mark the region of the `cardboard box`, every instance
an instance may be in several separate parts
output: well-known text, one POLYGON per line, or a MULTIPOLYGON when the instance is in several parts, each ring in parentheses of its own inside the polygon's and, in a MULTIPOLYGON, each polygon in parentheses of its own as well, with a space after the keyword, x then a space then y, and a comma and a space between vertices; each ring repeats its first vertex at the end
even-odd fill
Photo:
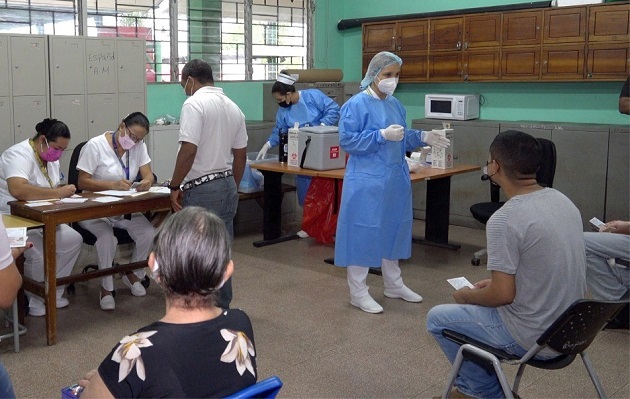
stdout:
POLYGON ((444 169, 453 168, 453 156, 454 142, 453 138, 454 134, 454 129, 450 128, 447 128, 439 130, 434 129, 432 131, 446 137, 450 140, 450 146, 445 149, 433 148, 431 157, 432 163, 432 168, 444 169))
POLYGON ((288 136, 288 144, 287 161, 289 166, 299 167, 299 129, 289 129, 288 136))

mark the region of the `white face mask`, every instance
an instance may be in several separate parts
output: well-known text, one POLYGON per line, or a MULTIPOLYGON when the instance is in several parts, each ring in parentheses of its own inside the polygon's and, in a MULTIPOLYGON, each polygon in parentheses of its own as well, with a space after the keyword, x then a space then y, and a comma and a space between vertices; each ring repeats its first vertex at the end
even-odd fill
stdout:
POLYGON ((394 92, 397 86, 398 80, 398 78, 392 77, 393 78, 379 79, 380 80, 377 86, 380 91, 385 94, 389 95, 393 95, 394 92))

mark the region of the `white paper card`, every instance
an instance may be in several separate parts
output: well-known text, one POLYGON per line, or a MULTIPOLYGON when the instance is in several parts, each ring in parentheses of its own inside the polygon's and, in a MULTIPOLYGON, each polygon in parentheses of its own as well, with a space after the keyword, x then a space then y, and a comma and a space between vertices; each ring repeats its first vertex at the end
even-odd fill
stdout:
POLYGON ((106 196, 101 197, 93 198, 93 201, 104 203, 113 202, 122 200, 122 198, 118 197, 106 196))
POLYGON ((130 190, 107 190, 103 191, 95 192, 97 194, 109 196, 130 196, 135 194, 136 192, 135 188, 130 190))
POLYGON ((52 202, 44 201, 38 201, 36 202, 27 202, 25 205, 29 207, 35 207, 53 205, 53 203, 52 202))
POLYGON ((82 203, 87 201, 89 199, 85 198, 80 198, 82 197, 76 198, 72 197, 68 197, 68 198, 61 199, 58 203, 82 203))
POLYGON ((27 238, 26 231, 26 227, 19 227, 15 228, 6 228, 6 230, 10 245, 10 247, 22 247, 26 246, 27 238))
POLYGON ((464 287, 474 288, 474 286, 464 277, 459 277, 455 278, 447 279, 447 283, 448 282, 457 290, 458 290, 464 287))
POLYGON ((161 187, 155 186, 157 187, 152 187, 148 190, 151 192, 155 193, 170 194, 170 189, 167 187, 161 187))

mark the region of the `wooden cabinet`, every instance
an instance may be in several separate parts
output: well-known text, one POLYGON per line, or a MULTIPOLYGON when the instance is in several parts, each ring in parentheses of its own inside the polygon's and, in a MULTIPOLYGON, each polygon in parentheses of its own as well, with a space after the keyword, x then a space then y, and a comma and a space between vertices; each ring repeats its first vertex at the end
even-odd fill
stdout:
POLYGON ((589 7, 589 26, 588 39, 590 43, 601 42, 628 42, 628 38, 630 34, 630 6, 626 3, 618 5, 602 5, 589 7))
POLYGON ((395 48, 395 44, 396 30, 395 32, 396 23, 386 23, 384 24, 371 24, 363 26, 363 52, 374 53, 381 51, 388 51, 393 52, 395 48))
POLYGON ((552 46, 543 46, 542 51, 541 80, 561 80, 565 81, 570 80, 583 79, 584 75, 584 64, 585 52, 583 43, 578 45, 552 46))
POLYGON ((567 7, 550 9, 544 11, 544 19, 543 44, 573 43, 584 43, 586 39, 586 21, 587 15, 585 7, 568 8, 567 7))
POLYGON ((501 66, 501 80, 536 80, 540 78, 540 46, 530 46, 528 47, 520 47, 506 48, 502 49, 501 66))
POLYGON ((542 36, 541 30, 542 24, 542 11, 526 11, 522 12, 504 13, 503 17, 502 36, 502 46, 523 46, 540 44, 542 36))
POLYGON ((500 75, 500 52, 499 47, 501 40, 501 13, 489 13, 456 18, 430 19, 430 33, 429 80, 443 81, 448 80, 498 80, 500 75))
POLYGON ((400 78, 401 82, 412 82, 423 81, 427 79, 428 24, 427 20, 414 20, 383 24, 367 24, 363 26, 363 45, 362 72, 364 76, 372 56, 381 51, 389 51, 398 55, 403 61, 400 78))
POLYGON ((630 43, 615 43, 611 44, 602 44, 588 45, 586 60, 586 79, 623 80, 630 74, 630 43))
POLYGON ((570 7, 550 7, 527 10, 483 13, 443 17, 433 17, 395 22, 365 24, 363 28, 363 73, 374 54, 384 50, 396 52, 403 60, 401 82, 496 81, 517 81, 540 80, 546 81, 607 80, 624 80, 630 73, 630 6, 627 1, 622 3, 590 5, 570 7))

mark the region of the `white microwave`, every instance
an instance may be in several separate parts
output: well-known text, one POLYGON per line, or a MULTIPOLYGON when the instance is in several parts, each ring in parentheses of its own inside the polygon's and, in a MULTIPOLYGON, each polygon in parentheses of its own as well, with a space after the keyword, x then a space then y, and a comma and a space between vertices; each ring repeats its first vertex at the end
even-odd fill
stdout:
POLYGON ((479 118, 479 94, 427 94, 425 97, 425 117, 439 119, 466 120, 479 118))

